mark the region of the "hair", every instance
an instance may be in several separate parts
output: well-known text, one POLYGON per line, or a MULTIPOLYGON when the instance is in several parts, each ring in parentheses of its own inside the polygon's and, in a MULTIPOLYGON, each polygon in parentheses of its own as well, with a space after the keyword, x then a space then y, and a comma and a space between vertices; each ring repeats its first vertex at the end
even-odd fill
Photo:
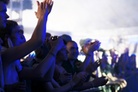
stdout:
POLYGON ((9 36, 12 32, 12 29, 16 27, 17 25, 18 27, 18 23, 15 21, 11 20, 7 20, 6 27, 4 30, 6 35, 7 33, 9 36))
POLYGON ((71 36, 67 34, 64 34, 60 36, 63 40, 66 45, 69 41, 72 41, 72 37, 71 36))
POLYGON ((77 44, 77 42, 73 40, 69 41, 65 44, 71 43, 73 43, 77 44))
POLYGON ((11 20, 7 20, 6 27, 6 28, 0 30, 0 37, 3 41, 3 44, 1 45, 5 46, 6 45, 7 47, 6 42, 7 42, 5 38, 10 36, 12 32, 12 29, 16 27, 17 25, 18 27, 18 23, 15 21, 11 20))

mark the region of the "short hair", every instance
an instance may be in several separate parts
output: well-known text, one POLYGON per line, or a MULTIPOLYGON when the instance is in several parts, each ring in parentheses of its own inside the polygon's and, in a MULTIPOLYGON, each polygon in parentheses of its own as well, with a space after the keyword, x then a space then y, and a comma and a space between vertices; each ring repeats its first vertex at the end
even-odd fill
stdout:
POLYGON ((6 27, 7 28, 0 29, 0 37, 3 41, 3 45, 2 43, 3 47, 5 44, 5 37, 11 35, 12 31, 13 28, 19 25, 18 24, 16 21, 11 20, 7 20, 6 27))
POLYGON ((71 36, 67 34, 64 34, 60 36, 63 40, 66 45, 69 41, 72 41, 72 37, 71 36))
POLYGON ((10 0, 0 0, 0 2, 2 2, 6 4, 9 4, 10 0))
POLYGON ((12 32, 12 29, 16 27, 17 25, 18 27, 18 23, 15 21, 11 20, 7 20, 6 27, 4 30, 5 32, 5 34, 9 34, 9 36, 12 32))

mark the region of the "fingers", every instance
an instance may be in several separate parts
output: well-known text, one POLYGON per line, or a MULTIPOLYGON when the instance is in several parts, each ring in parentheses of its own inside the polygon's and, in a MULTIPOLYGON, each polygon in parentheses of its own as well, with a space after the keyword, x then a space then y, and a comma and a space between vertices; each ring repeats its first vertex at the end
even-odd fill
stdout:
POLYGON ((45 0, 44 3, 43 7, 45 10, 47 6, 47 2, 45 0))
POLYGON ((47 3, 50 4, 51 2, 51 0, 47 0, 47 3))
POLYGON ((39 0, 38 2, 37 0, 37 6, 41 5, 40 4, 39 0))
POLYGON ((53 0, 50 4, 50 6, 53 6, 53 2, 54 4, 53 0))
POLYGON ((53 1, 51 0, 45 0, 44 2, 51 6, 52 4, 53 6, 53 1))
POLYGON ((40 6, 42 10, 43 9, 46 9, 48 4, 51 8, 53 5, 53 1, 51 0, 46 0, 40 3, 41 2, 37 1, 37 6, 40 6))

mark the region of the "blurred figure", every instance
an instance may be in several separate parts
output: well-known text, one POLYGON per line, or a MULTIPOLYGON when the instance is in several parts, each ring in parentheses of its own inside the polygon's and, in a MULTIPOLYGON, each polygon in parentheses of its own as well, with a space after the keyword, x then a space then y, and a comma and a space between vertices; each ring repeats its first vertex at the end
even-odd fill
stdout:
MULTIPOLYGON (((2 29, 6 27, 6 22, 8 17, 9 18, 9 17, 6 12, 7 12, 7 8, 6 5, 9 3, 9 0, 0 0, 0 29, 2 29)), ((3 92, 4 90, 3 90, 4 89, 4 74, 3 74, 3 66, 2 66, 3 64, 2 64, 1 56, 0 56, 0 92, 3 92)), ((4 42, 0 39, 0 52, 1 52, 1 45, 4 42)), ((0 35, 1 35, 1 34, 0 35)), ((1 54, 0 54, 1 55, 1 54)))
POLYGON ((79 54, 78 47, 77 43, 74 41, 69 41, 66 45, 67 50, 68 54, 68 59, 65 63, 64 61, 62 65, 67 72, 72 74, 72 76, 76 73, 78 73, 82 71, 84 71, 88 73, 88 75, 85 81, 81 83, 74 88, 74 90, 82 90, 92 87, 97 87, 103 85, 105 85, 108 80, 104 77, 96 78, 92 81, 89 82, 89 79, 92 74, 92 72, 94 72, 97 68, 99 66, 99 62, 94 62, 93 52, 99 48, 100 43, 98 41, 93 44, 88 46, 88 45, 87 43, 88 48, 84 50, 87 52, 86 53, 86 57, 84 61, 84 62, 79 61, 77 58, 79 54))
MULTIPOLYGON (((63 85, 59 85, 54 79, 53 75, 55 71, 55 69, 56 65, 55 67, 56 62, 54 61, 57 61, 57 56, 59 56, 59 53, 64 53, 63 55, 66 55, 66 52, 65 54, 64 52, 65 48, 64 50, 65 44, 64 46, 63 41, 61 37, 56 38, 55 40, 51 40, 54 38, 50 38, 47 44, 45 42, 42 47, 44 48, 41 48, 41 47, 34 51, 36 52, 40 52, 36 54, 35 62, 33 63, 32 67, 36 67, 43 62, 44 57, 41 57, 45 55, 45 57, 48 57, 49 52, 51 54, 55 53, 54 54, 52 61, 49 62, 53 62, 51 67, 49 66, 50 67, 50 71, 46 73, 46 74, 43 80, 36 80, 32 81, 32 92, 40 92, 38 91, 47 92, 45 91, 52 92, 66 92, 72 90, 72 89, 82 78, 86 76, 86 73, 84 72, 82 72, 73 76, 70 81, 67 81, 69 82, 63 85), (43 52, 43 50, 48 49, 44 47, 46 47, 46 45, 50 45, 50 50, 47 52, 43 52), (58 48, 60 47, 61 48, 56 51, 52 52, 52 50, 56 50, 58 48), (61 40, 62 42, 62 43, 60 42, 61 40)), ((48 40, 47 38, 46 40, 48 40)))
MULTIPOLYGON (((3 40, 4 42, 3 47, 5 48, 2 52, 2 59, 4 75, 5 80, 4 78, 5 87, 4 85, 5 91, 5 92, 9 92, 10 89, 10 92, 18 92, 22 90, 24 90, 24 84, 20 83, 20 79, 25 78, 31 77, 32 78, 42 77, 44 75, 40 75, 38 76, 37 74, 41 74, 41 71, 38 70, 40 69, 36 69, 40 72, 37 72, 34 73, 26 70, 27 69, 22 68, 21 64, 20 63, 19 59, 23 57, 29 53, 36 48, 40 46, 39 45, 43 43, 45 35, 47 18, 49 13, 50 13, 52 7, 51 6, 52 1, 43 1, 45 2, 38 3, 38 10, 37 12, 38 22, 36 27, 31 38, 31 39, 24 43, 25 40, 23 35, 21 31, 18 28, 20 27, 15 23, 17 22, 14 22, 12 26, 13 28, 6 31, 9 32, 10 33, 3 32, 6 30, 2 30, 2 28, 0 32, 4 35, 1 35, 1 38, 5 38, 3 40), (36 73, 37 76, 32 76, 35 75, 35 73, 36 73), (46 4, 46 6, 43 5, 46 4), (6 42, 4 41, 7 40, 6 42)), ((5 14, 6 9, 3 11, 6 16, 7 19, 7 17, 6 12, 5 14)), ((44 73, 46 72, 44 71, 43 71, 44 73)))

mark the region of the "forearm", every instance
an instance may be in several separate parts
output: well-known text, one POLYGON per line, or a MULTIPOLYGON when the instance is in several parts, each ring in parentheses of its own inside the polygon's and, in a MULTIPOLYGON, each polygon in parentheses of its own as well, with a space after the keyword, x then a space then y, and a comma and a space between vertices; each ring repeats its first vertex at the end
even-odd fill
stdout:
POLYGON ((52 80, 52 84, 54 87, 55 88, 59 88, 60 86, 53 78, 52 80))
POLYGON ((45 75, 50 69, 54 64, 55 62, 55 56, 51 55, 53 54, 49 54, 44 58, 43 62, 42 60, 41 63, 33 70, 38 72, 36 73, 38 74, 34 74, 37 76, 38 75, 42 77, 42 79, 45 75))
POLYGON ((84 62, 82 64, 81 69, 84 70, 85 70, 87 66, 88 66, 90 62, 91 56, 87 55, 84 62))
POLYGON ((3 63, 9 64, 7 63, 13 62, 18 59, 20 59, 28 54, 35 49, 41 45, 41 43, 39 42, 34 43, 36 42, 34 41, 28 40, 28 41, 19 46, 11 47, 13 48, 7 48, 4 52, 3 51, 1 55, 3 63))
POLYGON ((56 88, 52 91, 50 92, 67 92, 71 90, 72 90, 72 89, 76 84, 72 81, 70 81, 70 82, 58 88, 56 88))
POLYGON ((9 48, 5 51, 2 53, 2 58, 4 62, 14 62, 14 61, 23 57, 28 54, 32 51, 40 46, 42 46, 40 45, 44 42, 46 35, 46 28, 47 16, 41 16, 43 17, 39 18, 37 25, 30 40, 29 40, 21 45, 16 47, 10 48, 9 48), (19 53, 20 52, 22 53, 19 53))
POLYGON ((37 24, 33 33, 31 39, 32 40, 40 42, 42 42, 46 39, 44 39, 46 36, 46 27, 47 23, 48 15, 44 16, 41 16, 38 20, 37 24))
POLYGON ((51 73, 49 73, 50 75, 49 76, 51 75, 52 78, 53 78, 54 70, 55 69, 55 60, 56 60, 56 55, 58 51, 56 48, 53 48, 49 51, 48 55, 41 62, 35 69, 34 71, 38 71, 38 74, 35 75, 40 75, 41 77, 44 77, 46 73, 47 74, 50 71, 51 73), (39 70, 39 71, 38 70, 39 70), (51 71, 50 70, 51 70, 51 71))
POLYGON ((85 59, 81 66, 81 71, 85 70, 87 68, 91 61, 93 57, 93 54, 87 54, 85 59))

